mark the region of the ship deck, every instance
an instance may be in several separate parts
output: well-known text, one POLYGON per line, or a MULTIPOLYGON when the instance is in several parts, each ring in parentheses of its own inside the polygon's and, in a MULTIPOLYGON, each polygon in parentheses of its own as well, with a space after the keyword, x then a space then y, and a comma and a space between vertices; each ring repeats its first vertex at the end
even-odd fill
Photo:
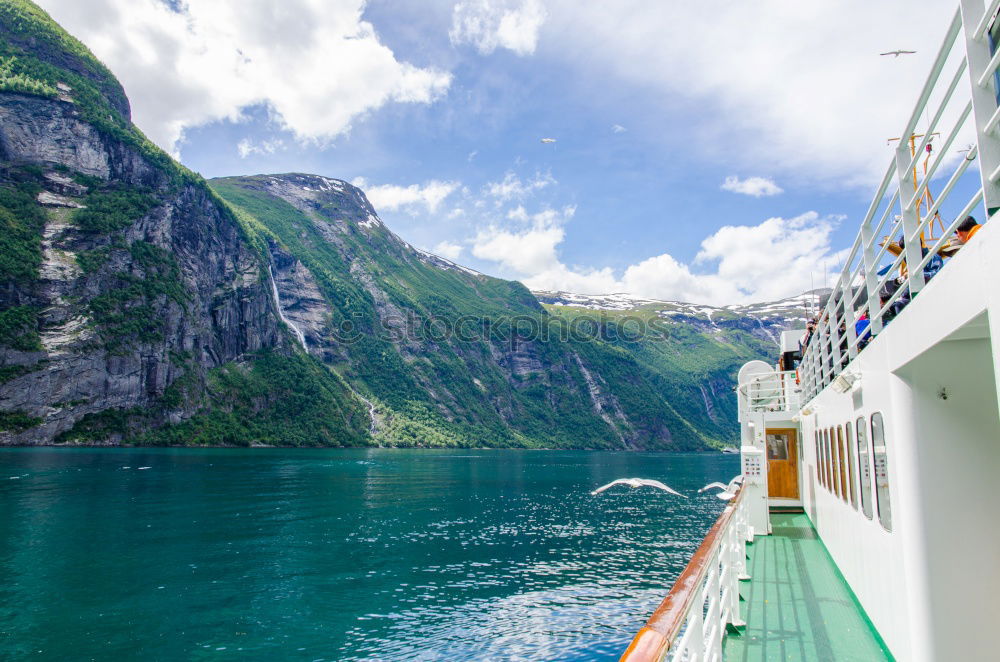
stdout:
POLYGON ((726 662, 855 660, 869 662, 893 659, 833 562, 806 515, 799 513, 771 513, 772 535, 757 537, 753 545, 748 547, 750 581, 742 583, 741 596, 745 601, 741 606, 747 625, 739 634, 731 634, 725 638, 724 658, 726 662))

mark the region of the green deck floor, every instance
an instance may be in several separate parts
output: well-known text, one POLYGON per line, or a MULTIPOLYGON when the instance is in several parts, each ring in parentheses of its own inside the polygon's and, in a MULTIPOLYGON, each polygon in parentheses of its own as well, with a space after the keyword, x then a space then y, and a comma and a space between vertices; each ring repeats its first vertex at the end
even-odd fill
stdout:
POLYGON ((837 569, 805 514, 772 513, 772 536, 757 536, 753 545, 748 546, 750 581, 741 583, 742 613, 747 625, 743 632, 725 637, 724 662, 803 661, 867 662, 893 659, 869 621, 837 569))

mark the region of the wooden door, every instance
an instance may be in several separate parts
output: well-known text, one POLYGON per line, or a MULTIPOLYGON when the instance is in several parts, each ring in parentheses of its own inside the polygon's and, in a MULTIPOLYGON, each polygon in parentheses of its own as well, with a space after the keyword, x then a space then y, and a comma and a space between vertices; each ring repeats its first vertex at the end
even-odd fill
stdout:
POLYGON ((768 496, 774 498, 799 499, 797 444, 796 429, 766 429, 766 446, 768 466, 768 496))

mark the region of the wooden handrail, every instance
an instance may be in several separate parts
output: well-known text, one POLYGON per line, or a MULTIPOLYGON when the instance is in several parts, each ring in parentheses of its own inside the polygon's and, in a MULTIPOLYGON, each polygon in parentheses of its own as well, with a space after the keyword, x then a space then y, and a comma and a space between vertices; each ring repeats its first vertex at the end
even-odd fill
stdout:
POLYGON ((710 529, 684 570, 674 583, 670 591, 650 617, 644 627, 637 633, 621 658, 619 662, 659 662, 670 649, 684 624, 692 604, 697 597, 709 565, 723 539, 722 534, 729 525, 743 497, 744 490, 742 485, 710 529))

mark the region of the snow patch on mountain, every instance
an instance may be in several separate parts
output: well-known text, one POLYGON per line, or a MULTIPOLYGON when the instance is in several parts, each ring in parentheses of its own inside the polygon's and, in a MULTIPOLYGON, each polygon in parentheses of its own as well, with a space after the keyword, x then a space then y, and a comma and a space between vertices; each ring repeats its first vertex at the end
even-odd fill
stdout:
POLYGON ((473 276, 485 276, 482 273, 461 265, 425 250, 411 246, 419 255, 421 260, 430 265, 447 270, 457 270, 473 276))
POLYGON ((776 342, 782 330, 804 328, 809 318, 815 314, 818 300, 829 290, 814 290, 781 300, 719 307, 686 302, 657 300, 624 293, 600 295, 589 295, 557 291, 534 291, 535 296, 542 304, 608 311, 653 313, 662 319, 677 323, 686 323, 700 328, 705 332, 717 334, 728 328, 737 328, 754 334, 763 339, 776 342))

